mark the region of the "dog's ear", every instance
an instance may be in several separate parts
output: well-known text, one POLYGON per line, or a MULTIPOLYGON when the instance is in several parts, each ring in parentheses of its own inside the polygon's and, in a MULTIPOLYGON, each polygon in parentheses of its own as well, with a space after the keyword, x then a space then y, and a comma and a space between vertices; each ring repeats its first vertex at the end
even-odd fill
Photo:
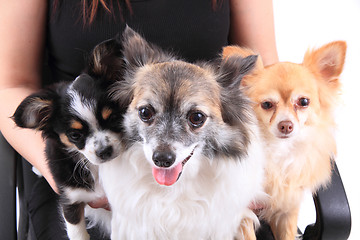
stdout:
POLYGON ((251 55, 244 58, 239 55, 233 55, 222 60, 219 69, 220 77, 218 81, 222 87, 232 89, 239 89, 241 81, 245 75, 250 74, 254 68, 256 64, 258 57, 257 55, 251 55))
POLYGON ((126 66, 131 69, 136 68, 143 66, 147 64, 168 61, 174 59, 172 55, 164 51, 155 45, 148 42, 142 37, 128 26, 127 25, 123 33, 122 44, 123 42, 123 53, 126 66))
POLYGON ((95 46, 93 50, 89 56, 87 68, 85 72, 94 77, 106 83, 112 83, 122 78, 124 65, 123 63, 121 38, 119 34, 116 37, 105 41, 95 46))
POLYGON ((117 81, 115 85, 112 87, 111 92, 112 99, 118 102, 121 106, 125 107, 129 105, 133 98, 133 79, 134 75, 140 67, 153 63, 158 63, 162 62, 171 61, 176 58, 170 54, 164 51, 155 45, 148 42, 139 34, 132 29, 127 25, 122 36, 122 40, 121 40, 123 48, 124 76, 124 81, 117 81))
POLYGON ((345 60, 346 50, 347 46, 345 41, 336 41, 327 44, 323 46, 318 49, 306 51, 308 52, 304 55, 303 65, 310 69, 316 76, 320 76, 320 78, 324 80, 330 85, 336 87, 339 83, 338 79, 343 69, 344 64, 345 60))
POLYGON ((341 83, 339 79, 341 73, 344 65, 347 45, 345 41, 337 41, 329 43, 323 46, 318 49, 313 50, 309 50, 305 55, 303 65, 308 69, 314 74, 319 85, 318 91, 319 95, 320 103, 322 106, 322 111, 326 113, 326 110, 333 111, 334 106, 338 101, 339 94, 341 90, 341 83))
MULTIPOLYGON (((222 57, 225 61, 231 57, 238 56, 245 58, 245 57, 253 55, 256 55, 254 51, 248 48, 241 47, 234 45, 230 46, 228 46, 224 47, 222 53, 222 57)), ((254 67, 250 74, 247 74, 243 79, 241 83, 242 86, 248 86, 250 82, 256 79, 257 78, 252 78, 261 72, 264 68, 264 67, 261 56, 257 55, 258 56, 254 67)))
POLYGON ((222 54, 222 58, 226 60, 227 59, 232 56, 239 56, 244 58, 248 56, 255 55, 259 56, 257 58, 256 64, 253 70, 253 72, 255 72, 264 68, 264 67, 261 56, 258 54, 257 54, 252 50, 248 48, 241 47, 234 45, 230 45, 232 46, 227 46, 223 48, 222 54))
POLYGON ((249 106, 250 106, 249 101, 244 95, 240 89, 240 84, 243 77, 247 74, 249 74, 254 67, 256 63, 257 59, 257 55, 250 55, 249 57, 243 58, 239 56, 231 56, 226 59, 222 61, 219 69, 220 77, 218 78, 218 82, 222 88, 221 97, 221 101, 222 115, 224 122, 225 122, 231 125, 235 125, 240 122, 248 121, 247 114, 249 106))
POLYGON ((55 108, 55 103, 58 98, 58 94, 54 91, 50 89, 43 89, 38 92, 31 95, 25 98, 20 104, 17 108, 14 114, 11 118, 12 118, 16 125, 22 128, 27 128, 39 130, 43 131, 47 129, 50 120, 54 112, 55 108))

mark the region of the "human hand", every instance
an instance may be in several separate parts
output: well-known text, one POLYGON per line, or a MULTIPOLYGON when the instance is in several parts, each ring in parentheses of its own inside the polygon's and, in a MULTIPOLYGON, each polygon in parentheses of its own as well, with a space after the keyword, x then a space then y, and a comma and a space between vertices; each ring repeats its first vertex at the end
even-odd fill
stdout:
POLYGON ((111 211, 110 204, 109 206, 108 199, 105 197, 101 198, 100 198, 94 201, 88 203, 89 206, 96 209, 97 208, 102 208, 106 210, 111 211))

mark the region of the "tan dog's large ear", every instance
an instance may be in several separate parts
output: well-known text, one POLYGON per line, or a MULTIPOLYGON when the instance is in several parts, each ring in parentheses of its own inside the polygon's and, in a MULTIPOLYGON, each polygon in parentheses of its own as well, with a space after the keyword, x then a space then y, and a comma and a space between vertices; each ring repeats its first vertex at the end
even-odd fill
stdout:
POLYGON ((329 83, 334 85, 338 85, 338 79, 343 69, 344 64, 345 60, 346 50, 347 46, 345 41, 334 41, 323 46, 318 49, 314 50, 308 50, 304 57, 303 65, 310 69, 313 73, 325 80, 329 83))
MULTIPOLYGON (((233 45, 231 46, 227 46, 223 48, 222 57, 225 61, 230 57, 233 56, 240 56, 244 58, 251 55, 256 55, 256 53, 250 49, 233 45)), ((250 77, 258 74, 258 73, 264 69, 263 63, 260 55, 259 54, 254 68, 251 72, 251 73, 245 76, 244 77, 241 83, 242 86, 246 86, 248 85, 248 81, 251 81, 252 77, 250 77)))

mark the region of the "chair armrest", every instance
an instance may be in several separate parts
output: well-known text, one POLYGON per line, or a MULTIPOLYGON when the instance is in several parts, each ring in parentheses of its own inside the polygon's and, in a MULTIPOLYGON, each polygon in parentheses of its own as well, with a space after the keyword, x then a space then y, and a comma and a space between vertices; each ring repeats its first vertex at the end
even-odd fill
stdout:
POLYGON ((316 223, 306 227, 303 237, 304 240, 310 240, 315 239, 320 240, 339 240, 346 239, 349 237, 351 229, 351 214, 349 205, 345 191, 337 166, 335 162, 334 163, 331 181, 328 186, 320 189, 313 197, 316 209, 316 223))
POLYGON ((0 132, 0 135, 0 194, 0 223, 0 235, 2 239, 16 239, 17 234, 16 227, 16 161, 16 154, 12 147, 9 145, 0 132))

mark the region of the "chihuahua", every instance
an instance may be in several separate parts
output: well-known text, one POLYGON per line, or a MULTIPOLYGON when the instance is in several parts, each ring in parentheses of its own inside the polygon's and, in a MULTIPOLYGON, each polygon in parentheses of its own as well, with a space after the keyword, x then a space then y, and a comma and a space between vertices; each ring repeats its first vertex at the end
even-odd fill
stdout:
POLYGON ((248 206, 252 200, 263 194, 262 186, 263 172, 263 148, 259 139, 256 119, 248 99, 239 89, 241 78, 250 72, 254 65, 257 57, 235 58, 225 62, 220 60, 213 63, 188 63, 148 42, 132 29, 127 28, 123 35, 124 77, 123 81, 118 81, 112 92, 113 98, 121 104, 129 104, 124 120, 125 134, 127 149, 119 160, 114 160, 100 165, 100 172, 104 171, 103 178, 104 188, 113 212, 111 238, 115 240, 122 239, 235 239, 237 232, 237 228, 243 217, 257 219, 248 206))
MULTIPOLYGON (((346 49, 346 43, 342 41, 332 42, 314 50, 310 50, 306 53, 302 65, 289 62, 281 62, 264 68, 260 58, 257 63, 254 71, 243 79, 241 86, 253 102, 253 108, 256 113, 265 145, 266 156, 265 177, 265 190, 270 198, 260 211, 260 216, 269 222, 276 240, 294 240, 296 235, 298 214, 304 191, 309 189, 313 194, 322 186, 327 184, 331 176, 332 162, 336 153, 336 142, 334 136, 335 129, 334 112, 340 90, 340 85, 339 77, 342 71, 345 59, 346 49)), ((234 46, 225 47, 223 55, 225 59, 230 56, 236 56, 243 57, 253 53, 248 49, 241 48, 234 46)), ((249 239, 255 239, 249 235, 249 239)))
MULTIPOLYGON (((109 97, 108 91, 113 82, 120 78, 122 65, 121 55, 121 45, 116 37, 97 45, 90 56, 86 70, 72 82, 60 82, 33 94, 23 100, 15 112, 13 118, 18 127, 40 130, 46 142, 46 151, 47 163, 57 185, 60 196, 60 203, 65 221, 69 239, 84 240, 91 238, 86 230, 86 224, 84 216, 84 208, 86 203, 95 200, 104 196, 104 192, 98 177, 98 165, 116 158, 122 151, 122 120, 126 109, 121 107, 109 97)), ((103 209, 93 209, 87 208, 90 215, 89 219, 102 225, 105 233, 110 233, 111 213, 103 209)))

